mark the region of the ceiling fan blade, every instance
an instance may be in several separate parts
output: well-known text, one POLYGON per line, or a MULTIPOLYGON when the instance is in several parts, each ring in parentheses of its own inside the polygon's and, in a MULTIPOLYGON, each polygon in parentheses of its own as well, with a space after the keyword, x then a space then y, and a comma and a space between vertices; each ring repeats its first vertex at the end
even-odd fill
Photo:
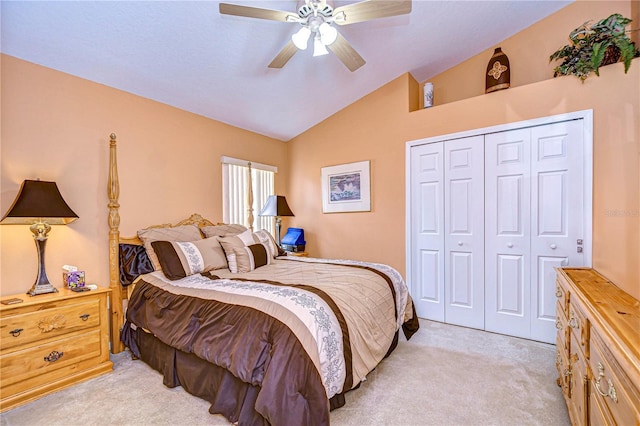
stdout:
POLYGON ((285 46, 272 61, 268 66, 270 68, 282 68, 291 58, 298 50, 292 41, 289 41, 285 46))
POLYGON ((297 14, 289 12, 260 8, 224 3, 219 3, 219 12, 222 14, 230 15, 253 18, 286 22, 288 22, 286 17, 291 16, 294 20, 299 18, 297 14))
POLYGON ((412 0, 367 0, 339 7, 337 7, 333 13, 334 18, 344 12, 344 19, 336 19, 335 23, 339 25, 346 25, 381 18, 407 14, 411 12, 412 8, 412 0))
POLYGON ((365 64, 365 60, 361 57, 346 39, 342 35, 338 33, 337 39, 332 44, 327 46, 343 63, 349 70, 353 72, 365 64))

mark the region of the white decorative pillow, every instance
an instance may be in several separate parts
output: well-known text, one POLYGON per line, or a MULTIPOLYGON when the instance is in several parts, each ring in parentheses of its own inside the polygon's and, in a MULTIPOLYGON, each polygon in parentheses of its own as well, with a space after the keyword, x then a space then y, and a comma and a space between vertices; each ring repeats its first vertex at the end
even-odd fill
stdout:
POLYGON ((270 264, 272 257, 270 250, 267 246, 261 243, 257 243, 242 247, 234 247, 227 257, 230 273, 240 273, 253 271, 257 268, 268 265, 270 264))
POLYGON ((255 241, 266 245, 269 249, 273 258, 277 257, 279 254, 278 247, 272 235, 268 231, 264 230, 259 230, 253 233, 255 241))
POLYGON ((227 259, 221 247, 217 237, 214 237, 190 242, 162 241, 155 241, 151 243, 159 261, 162 270, 166 277, 173 281, 191 275, 212 270, 226 268, 227 266, 227 259))
POLYGON ((210 237, 219 236, 221 237, 226 236, 230 236, 239 234, 247 230, 245 226, 238 224, 219 224, 212 226, 208 226, 201 228, 202 232, 204 233, 205 237, 210 237))
POLYGON ((194 225, 184 225, 182 226, 166 228, 151 228, 139 230, 137 234, 144 246, 150 260, 155 270, 160 270, 161 266, 152 246, 151 243, 155 241, 173 241, 186 242, 195 241, 203 238, 198 227, 194 225))

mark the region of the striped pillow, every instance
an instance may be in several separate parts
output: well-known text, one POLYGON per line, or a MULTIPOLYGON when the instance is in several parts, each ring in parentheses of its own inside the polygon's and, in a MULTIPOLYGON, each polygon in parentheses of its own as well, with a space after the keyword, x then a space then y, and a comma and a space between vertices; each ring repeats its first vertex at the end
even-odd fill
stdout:
POLYGON ((265 244, 259 243, 241 247, 235 247, 231 249, 231 253, 227 253, 227 259, 230 272, 235 273, 240 273, 253 271, 257 268, 271 264, 272 255, 270 249, 265 244))
POLYGON ((172 280, 176 280, 184 278, 187 276, 216 269, 227 268, 227 259, 218 241, 217 237, 213 237, 191 242, 161 241, 154 241, 151 244, 158 258, 162 270, 166 277, 172 280))

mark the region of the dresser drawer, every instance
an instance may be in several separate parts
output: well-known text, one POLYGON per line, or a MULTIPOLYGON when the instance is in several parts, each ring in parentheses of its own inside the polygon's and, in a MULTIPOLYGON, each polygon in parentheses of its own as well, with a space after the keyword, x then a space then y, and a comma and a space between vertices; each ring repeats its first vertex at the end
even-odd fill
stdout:
POLYGON ((96 365, 96 359, 102 358, 103 362, 108 360, 108 353, 103 353, 102 349, 100 328, 92 331, 73 334, 55 341, 16 351, 0 356, 0 375, 2 379, 0 386, 3 395, 7 393, 16 393, 15 386, 26 389, 64 377, 82 367, 84 360, 96 365))
POLYGON ((568 326, 568 320, 564 312, 561 308, 559 301, 556 307, 556 321, 555 325, 557 332, 557 344, 564 350, 568 352, 569 348, 570 330, 568 326))
POLYGON ((555 295, 557 299, 560 308, 566 317, 568 315, 569 297, 569 293, 568 288, 564 282, 560 279, 556 279, 556 291, 555 295))
POLYGON ((44 304, 35 311, 15 309, 11 314, 0 318, 0 350, 4 351, 18 346, 59 336, 69 333, 98 326, 100 325, 100 299, 95 297, 78 300, 68 300, 44 304))
POLYGON ((589 338, 589 325, 583 310, 575 295, 570 295, 568 324, 573 334, 575 334, 577 342, 586 358, 589 358, 589 348, 588 344, 589 338))
POLYGON ((558 336, 556 344, 556 358, 555 362, 558 375, 557 383, 561 388, 563 395, 567 398, 571 398, 570 387, 570 367, 568 357, 568 350, 563 349, 563 344, 559 336, 558 336))
POLYGON ((598 333, 594 331, 591 336, 591 357, 589 362, 591 371, 591 400, 597 400, 599 411, 604 412, 603 418, 612 417, 616 425, 640 425, 640 394, 638 390, 630 380, 606 346, 598 333))
POLYGON ((571 373, 569 377, 570 401, 568 401, 568 406, 573 425, 583 425, 587 424, 587 407, 588 387, 587 364, 584 358, 584 354, 580 346, 574 333, 571 333, 570 349, 571 348, 569 360, 571 373))

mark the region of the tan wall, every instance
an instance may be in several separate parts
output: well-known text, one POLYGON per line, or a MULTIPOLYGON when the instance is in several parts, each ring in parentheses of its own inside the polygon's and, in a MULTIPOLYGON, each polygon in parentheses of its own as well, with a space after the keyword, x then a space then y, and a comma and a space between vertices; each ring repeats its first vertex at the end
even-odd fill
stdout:
MULTIPOLYGON (((287 179, 287 149, 284 143, 111 88, 3 55, 2 60, 2 127, 0 153, 1 181, 1 215, 9 209, 23 179, 56 180, 65 199, 81 219, 69 225, 52 227, 46 250, 46 270, 54 286, 61 286, 61 265, 72 264, 86 271, 88 281, 108 286, 108 258, 107 191, 109 133, 114 132, 118 135, 119 172, 121 185, 121 228, 123 236, 133 236, 138 228, 153 224, 179 221, 195 211, 214 221, 222 221, 220 156, 225 155, 279 166, 275 187, 283 194, 287 179)), ((0 286, 2 295, 27 292, 35 280, 37 268, 36 250, 28 226, 1 226, 0 286)))
MULTIPOLYGON (((602 68, 600 77, 590 78, 583 84, 575 77, 550 78, 490 94, 477 96, 428 109, 411 112, 407 93, 419 96, 418 86, 409 75, 402 76, 336 114, 290 142, 290 169, 289 202, 296 213, 295 224, 305 229, 308 248, 312 256, 353 258, 389 263, 404 273, 405 264, 405 142, 417 139, 586 109, 594 109, 593 266, 636 298, 640 298, 640 98, 640 60, 636 59, 625 76, 622 63, 602 68), (323 214, 321 204, 320 167, 371 159, 372 212, 363 213, 323 214)), ((551 51, 564 44, 569 31, 582 22, 584 16, 600 18, 603 7, 602 2, 580 2, 571 6, 578 15, 579 23, 567 22, 563 11, 537 24, 545 29, 563 27, 550 41, 532 29, 501 44, 505 46, 522 46, 523 54, 517 55, 518 49, 506 49, 513 61, 531 69, 531 76, 548 73, 548 51, 538 61, 525 53, 538 49, 542 39, 551 51)), ((488 57, 480 62, 473 58, 462 66, 466 71, 462 74, 470 79, 479 75, 484 90, 483 76, 488 57)), ((449 81, 445 72, 440 78, 439 86, 454 87, 462 77, 456 70, 449 81)), ((629 8, 628 3, 618 3, 622 7, 629 8)))
POLYGON ((569 43, 568 35, 570 31, 587 21, 597 21, 614 13, 619 13, 634 20, 629 28, 640 28, 640 16, 636 17, 638 10, 631 11, 631 1, 605 1, 580 0, 560 10, 550 17, 544 19, 485 51, 438 75, 428 79, 434 86, 434 98, 435 106, 480 95, 485 94, 485 73, 487 65, 496 47, 501 47, 502 51, 508 56, 511 68, 511 88, 549 79, 553 76, 553 70, 561 61, 549 62, 549 56, 558 49, 569 43))
MULTIPOLYGON (((585 109, 594 108, 594 266, 620 286, 640 299, 640 197, 640 121, 640 62, 636 59, 626 76, 620 64, 603 68, 601 78, 590 78, 584 85, 572 77, 544 80, 549 74, 548 54, 566 42, 566 34, 584 20, 600 18, 611 3, 580 1, 501 44, 515 66, 527 68, 532 80, 497 93, 482 95, 487 57, 462 64, 462 81, 457 71, 437 77, 436 104, 439 89, 456 87, 463 81, 479 80, 472 90, 455 96, 471 98, 415 112, 420 87, 410 75, 403 75, 286 144, 145 99, 2 55, 2 123, 0 144, 0 211, 7 211, 23 179, 36 177, 57 181, 67 201, 81 218, 67 227, 54 227, 47 248, 47 268, 54 285, 60 286, 59 267, 67 262, 86 270, 90 281, 108 283, 106 187, 109 133, 118 133, 123 235, 132 235, 137 228, 153 223, 175 221, 195 211, 215 220, 221 220, 219 156, 228 155, 280 166, 276 182, 278 193, 285 193, 296 216, 283 224, 304 227, 310 255, 384 261, 405 272, 405 146, 409 140, 585 109), (322 214, 320 187, 320 167, 371 159, 372 211, 366 213, 322 214), (578 22, 566 22, 567 9, 578 22)), ((36 276, 35 248, 26 226, 1 226, 0 231, 0 290, 3 295, 27 291, 36 276)), ((628 2, 621 2, 615 11, 629 10, 628 2)), ((514 71, 514 82, 523 75, 514 71)))

